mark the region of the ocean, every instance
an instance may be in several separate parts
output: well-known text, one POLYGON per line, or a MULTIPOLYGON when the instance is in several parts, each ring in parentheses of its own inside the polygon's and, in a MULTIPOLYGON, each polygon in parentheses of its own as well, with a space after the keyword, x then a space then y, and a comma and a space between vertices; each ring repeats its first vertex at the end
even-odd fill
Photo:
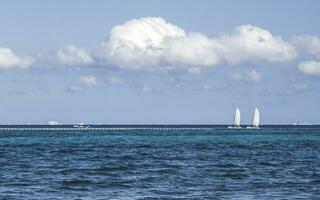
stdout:
POLYGON ((0 126, 0 128, 12 127, 19 128, 15 130, 0 130, 0 199, 113 199, 245 199, 320 199, 320 126, 264 126, 260 129, 228 129, 224 126, 185 126, 181 125, 171 126, 132 126, 94 126, 109 128, 122 127, 122 129, 98 130, 18 130, 23 126, 0 126))

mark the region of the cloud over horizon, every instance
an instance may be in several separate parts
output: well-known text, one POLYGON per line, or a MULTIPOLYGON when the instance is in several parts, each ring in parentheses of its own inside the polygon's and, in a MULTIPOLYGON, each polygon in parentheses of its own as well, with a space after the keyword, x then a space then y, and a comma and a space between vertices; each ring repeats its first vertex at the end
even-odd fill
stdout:
POLYGON ((298 51, 312 55, 316 57, 316 58, 320 58, 320 37, 313 36, 309 35, 302 35, 300 36, 296 36, 292 37, 291 42, 296 48, 298 51))
POLYGON ((222 45, 225 49, 224 56, 226 61, 232 64, 238 64, 242 62, 256 62, 258 61, 275 62, 289 61, 296 57, 296 53, 293 47, 289 43, 285 41, 279 36, 275 36, 269 31, 259 27, 250 25, 241 25, 234 28, 233 32, 229 35, 224 35, 218 39, 222 45))
POLYGON ((56 58, 58 61, 59 62, 66 65, 84 65, 93 64, 94 61, 92 57, 89 52, 85 51, 85 50, 80 48, 73 45, 69 45, 69 46, 64 47, 56 52, 56 58))
POLYGON ((25 69, 29 67, 30 67, 34 60, 31 57, 27 56, 19 56, 14 53, 10 48, 6 48, 0 47, 0 70, 3 70, 16 68, 25 69))
POLYGON ((72 92, 80 92, 85 90, 86 89, 91 88, 97 85, 97 82, 96 77, 95 77, 91 75, 85 75, 87 76, 83 76, 79 77, 77 81, 73 84, 67 88, 67 91, 72 92))
MULTIPOLYGON (((51 53, 40 53, 38 59, 40 63, 44 60, 51 65, 57 63, 68 66, 98 65, 102 66, 110 64, 121 69, 130 70, 159 71, 182 70, 194 73, 200 72, 204 69, 226 64, 233 65, 237 65, 245 63, 270 62, 282 62, 289 61, 295 58, 297 54, 294 47, 279 36, 275 36, 269 31, 260 27, 251 25, 240 25, 235 27, 231 33, 225 33, 219 36, 214 37, 210 37, 198 32, 188 32, 182 28, 168 22, 164 19, 160 17, 146 17, 142 18, 129 20, 112 28, 106 41, 102 42, 95 52, 86 50, 71 44, 51 53)), ((0 69, 19 68, 27 68, 38 61, 30 57, 21 57, 13 53, 11 49, 5 48, 0 48, 0 69)), ((296 46, 302 46, 313 54, 318 54, 320 46, 319 38, 308 36, 295 37, 290 41, 296 46)))
POLYGON ((217 123, 231 123, 235 106, 240 107, 243 112, 243 121, 250 121, 252 116, 252 107, 258 107, 261 111, 263 124, 274 123, 290 123, 296 121, 309 121, 314 124, 320 123, 320 119, 315 109, 320 102, 320 27, 318 23, 320 1, 305 2, 267 1, 263 2, 249 1, 234 2, 216 1, 178 1, 129 1, 124 3, 120 1, 102 1, 98 2, 78 1, 45 2, 41 1, 24 2, 8 1, 1 6, 0 51, 1 115, 3 123, 44 123, 53 119, 67 123, 85 122, 90 123, 217 123))
POLYGON ((316 61, 305 61, 307 62, 303 62, 299 64, 298 69, 303 73, 307 75, 320 76, 320 62, 316 61))
POLYGON ((110 32, 110 36, 101 46, 104 58, 114 64, 121 68, 133 70, 157 70, 165 68, 168 69, 172 68, 185 69, 191 72, 197 72, 206 67, 210 67, 225 63, 234 64, 232 65, 248 62, 257 62, 261 61, 272 62, 279 62, 291 60, 296 57, 296 53, 293 47, 279 36, 273 36, 269 31, 262 28, 250 25, 242 25, 235 27, 231 34, 225 34, 216 38, 210 38, 201 33, 188 32, 181 28, 166 21, 162 18, 158 17, 147 17, 143 18, 130 20, 120 25, 114 26, 110 32))
MULTIPOLYGON (((9 48, 0 48, 0 70, 13 69, 26 69, 35 65, 44 66, 42 65, 54 66, 58 64, 64 66, 74 66, 78 67, 95 65, 105 67, 110 65, 123 70, 131 70, 137 71, 141 70, 150 72, 157 71, 175 71, 180 70, 192 73, 199 73, 206 69, 224 65, 228 65, 235 66, 250 63, 254 64, 259 63, 289 62, 298 56, 297 52, 311 55, 316 58, 320 58, 320 38, 315 36, 308 35, 294 36, 288 42, 277 35, 273 35, 270 31, 260 27, 247 24, 234 27, 230 33, 224 33, 217 36, 211 37, 199 32, 189 32, 178 26, 170 23, 160 17, 143 17, 145 18, 132 19, 118 25, 113 26, 108 35, 107 39, 92 51, 84 49, 75 45, 68 45, 50 53, 39 53, 40 56, 33 58, 29 56, 20 56, 16 54, 9 48)), ((314 60, 299 63, 297 67, 300 72, 309 75, 319 75, 319 62, 314 60)), ((262 75, 255 70, 250 70, 245 74, 229 73, 231 79, 239 79, 254 82, 260 82, 262 75)), ((120 84, 122 81, 115 79, 109 80, 111 84, 120 84)), ((77 84, 72 86, 74 91, 82 87, 77 84)))
POLYGON ((250 70, 244 73, 234 72, 229 74, 229 77, 233 80, 238 81, 255 82, 261 82, 262 80, 262 73, 258 72, 255 70, 250 70))

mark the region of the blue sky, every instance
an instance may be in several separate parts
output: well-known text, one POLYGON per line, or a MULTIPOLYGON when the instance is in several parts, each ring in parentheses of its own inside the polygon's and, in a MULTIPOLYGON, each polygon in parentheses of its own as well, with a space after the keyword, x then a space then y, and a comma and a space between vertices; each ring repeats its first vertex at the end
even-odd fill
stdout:
POLYGON ((49 120, 58 120, 64 123, 86 122, 91 123, 134 124, 170 124, 177 123, 200 124, 225 124, 232 123, 234 110, 238 105, 242 113, 242 124, 251 123, 254 107, 260 108, 262 124, 290 124, 295 121, 308 121, 314 124, 320 124, 318 109, 320 102, 320 29, 318 25, 320 4, 318 1, 242 1, 93 1, 13 1, 1 1, 0 12, 0 92, 1 98, 0 111, 0 124, 34 123, 33 124, 45 123, 49 120))

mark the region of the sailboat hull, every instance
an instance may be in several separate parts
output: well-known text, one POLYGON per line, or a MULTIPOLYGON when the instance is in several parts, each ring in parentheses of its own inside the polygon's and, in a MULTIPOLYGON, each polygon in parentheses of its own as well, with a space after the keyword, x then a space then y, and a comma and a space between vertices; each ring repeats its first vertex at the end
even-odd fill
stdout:
POLYGON ((241 129, 243 127, 239 126, 228 126, 228 129, 241 129))
POLYGON ((249 126, 245 128, 249 129, 260 129, 260 127, 251 126, 249 126))

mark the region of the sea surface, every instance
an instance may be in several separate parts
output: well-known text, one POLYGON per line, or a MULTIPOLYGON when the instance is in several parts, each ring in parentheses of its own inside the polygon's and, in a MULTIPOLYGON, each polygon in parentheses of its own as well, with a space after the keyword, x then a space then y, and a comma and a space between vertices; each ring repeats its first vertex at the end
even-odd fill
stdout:
MULTIPOLYGON (((248 199, 320 199, 320 126, 265 126, 257 130, 249 130, 245 128, 238 130, 228 129, 224 126, 177 126, 168 126, 172 129, 135 130, 131 129, 113 130, 42 131, 38 130, 26 131, 13 130, 9 131, 0 131, 0 199, 116 199, 248 199), (182 130, 178 127, 197 127, 200 129, 188 130, 182 130)), ((167 126, 146 126, 163 128, 167 126)))

